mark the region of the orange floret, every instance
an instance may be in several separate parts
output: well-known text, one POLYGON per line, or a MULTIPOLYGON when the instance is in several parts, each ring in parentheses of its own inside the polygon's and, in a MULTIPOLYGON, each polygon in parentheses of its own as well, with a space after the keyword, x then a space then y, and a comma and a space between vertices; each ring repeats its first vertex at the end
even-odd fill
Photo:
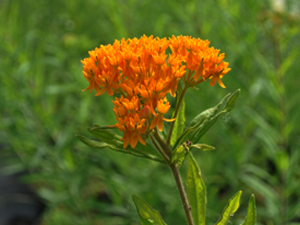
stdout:
POLYGON ((141 119, 137 113, 135 114, 130 114, 123 119, 122 118, 118 118, 118 122, 116 125, 117 128, 123 132, 123 138, 120 140, 123 140, 124 144, 124 148, 126 148, 128 144, 129 143, 133 149, 136 145, 138 141, 144 145, 146 145, 146 144, 141 135, 141 134, 145 133, 147 129, 147 125, 145 123, 146 119, 141 119))
POLYGON ((166 104, 164 104, 165 100, 161 99, 162 100, 158 101, 157 108, 158 113, 155 116, 155 117, 152 122, 150 128, 151 129, 155 128, 157 126, 160 131, 163 131, 163 120, 170 122, 175 120, 175 118, 173 119, 167 119, 163 118, 163 115, 168 112, 168 111, 170 107, 169 102, 166 102, 166 104))

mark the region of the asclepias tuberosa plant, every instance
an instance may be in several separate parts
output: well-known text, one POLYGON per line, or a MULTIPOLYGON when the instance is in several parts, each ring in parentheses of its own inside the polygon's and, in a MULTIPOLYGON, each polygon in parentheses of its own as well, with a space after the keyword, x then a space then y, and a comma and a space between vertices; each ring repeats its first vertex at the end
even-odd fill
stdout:
MULTIPOLYGON (((206 208, 206 189, 202 178, 200 169, 191 151, 193 148, 204 151, 214 149, 214 147, 200 143, 200 139, 217 120, 222 115, 232 110, 238 97, 240 90, 228 95, 217 105, 199 114, 186 126, 185 122, 185 105, 184 98, 186 91, 190 88, 194 88, 202 83, 209 82, 210 86, 214 86, 217 82, 221 87, 225 88, 221 78, 230 71, 229 64, 223 60, 226 55, 213 47, 209 47, 210 41, 193 38, 188 36, 181 36, 162 39, 144 36, 139 38, 117 40, 111 45, 102 45, 89 53, 90 57, 83 60, 83 74, 90 85, 84 90, 96 91, 96 96, 103 95, 106 91, 109 96, 115 95, 113 111, 118 122, 114 125, 103 126, 95 125, 87 130, 100 141, 92 140, 80 135, 76 135, 82 142, 91 147, 103 149, 110 149, 115 151, 149 159, 166 165, 171 169, 178 188, 188 224, 193 225, 204 225, 206 208), (179 168, 187 157, 189 166, 185 188, 182 181, 179 168), (169 98, 176 98, 174 109, 171 118, 164 118, 171 106, 167 98, 167 93, 169 98), (123 134, 123 138, 112 131, 118 128, 123 134), (165 131, 164 122, 170 123, 169 129, 165 131)), ((135 195, 132 195, 138 214, 143 225, 165 225, 161 215, 144 201, 135 195)), ((242 191, 238 191, 229 201, 216 225, 226 225, 230 217, 237 211, 242 191)), ((255 225, 256 217, 256 210, 254 196, 252 195, 249 203, 247 215, 242 225, 255 225)))

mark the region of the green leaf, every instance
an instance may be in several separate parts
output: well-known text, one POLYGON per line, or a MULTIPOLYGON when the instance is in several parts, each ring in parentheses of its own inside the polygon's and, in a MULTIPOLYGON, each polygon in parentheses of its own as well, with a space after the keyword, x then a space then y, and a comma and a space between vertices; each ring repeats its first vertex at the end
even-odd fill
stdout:
MULTIPOLYGON (((123 143, 121 140, 122 137, 116 134, 106 127, 101 127, 98 125, 95 126, 91 128, 87 128, 89 129, 87 130, 100 140, 109 144, 111 144, 115 146, 119 149, 123 149, 123 143)), ((162 159, 162 157, 158 151, 150 145, 149 144, 145 145, 142 145, 142 144, 138 142, 135 148, 132 148, 129 146, 125 149, 130 151, 145 155, 150 155, 155 156, 162 159)))
POLYGON ((212 112, 207 118, 203 125, 199 127, 198 128, 194 134, 190 139, 190 141, 195 143, 199 142, 200 139, 209 129, 217 120, 220 116, 231 111, 234 107, 237 99, 240 92, 240 89, 239 89, 236 91, 227 98, 225 96, 226 101, 222 101, 216 108, 215 110, 212 110, 212 112), (225 107, 221 107, 223 106, 223 102, 225 102, 225 107))
POLYGON ((194 144, 190 146, 190 148, 194 148, 193 147, 203 151, 208 151, 216 149, 215 148, 215 147, 204 144, 194 144))
POLYGON ((193 143, 197 143, 200 139, 217 120, 220 116, 230 111, 234 108, 236 101, 240 92, 239 88, 238 90, 231 94, 226 95, 218 105, 203 112, 197 115, 191 122, 187 128, 177 140, 173 147, 173 149, 177 148, 178 145, 187 140, 191 141, 193 143))
POLYGON ((196 116, 190 123, 188 127, 189 128, 197 128, 197 127, 202 124, 198 122, 200 121, 204 118, 210 117, 215 115, 219 110, 224 103, 224 102, 228 101, 228 99, 230 95, 230 93, 223 98, 219 104, 212 108, 206 110, 196 116))
POLYGON ((187 137, 189 137, 192 133, 193 132, 195 131, 198 126, 199 126, 205 121, 207 117, 206 116, 202 118, 198 121, 198 124, 194 127, 188 127, 180 136, 177 140, 172 149, 173 149, 173 150, 177 148, 180 143, 184 143, 187 139, 188 141, 187 137))
POLYGON ((178 138, 184 130, 185 126, 185 103, 183 100, 182 102, 177 115, 176 118, 173 130, 172 129, 171 142, 171 146, 173 146, 178 138))
POLYGON ((225 112, 227 112, 231 111, 234 107, 238 97, 240 93, 240 89, 236 90, 232 95, 231 94, 227 101, 225 108, 224 107, 225 112))
POLYGON ((97 127, 103 129, 118 129, 114 126, 102 126, 98 124, 94 123, 93 126, 93 127, 97 127))
POLYGON ((108 148, 112 150, 124 153, 131 154, 132 154, 132 152, 126 149, 121 148, 115 145, 110 144, 103 142, 101 142, 94 140, 89 139, 81 135, 75 135, 77 138, 87 145, 94 148, 108 148))
POLYGON ((239 207, 240 198, 242 193, 242 191, 240 191, 234 195, 229 201, 223 212, 221 217, 215 225, 226 225, 228 221, 230 216, 234 216, 233 215, 237 210, 239 207))
POLYGON ((181 143, 185 141, 186 139, 190 139, 195 132, 197 132, 198 129, 202 127, 204 123, 206 123, 209 119, 210 118, 217 113, 222 104, 229 98, 230 94, 228 94, 228 95, 224 97, 222 101, 216 106, 212 108, 208 109, 203 112, 199 114, 192 120, 187 128, 181 135, 177 140, 173 148, 174 149, 181 143))
POLYGON ((248 206, 248 212, 246 217, 244 221, 241 225, 254 225, 256 221, 256 211, 255 198, 253 194, 252 194, 250 198, 250 200, 248 206))
POLYGON ((191 207, 191 212, 195 225, 203 225, 205 224, 205 220, 206 204, 207 203, 206 196, 206 188, 201 175, 201 171, 197 163, 192 154, 193 153, 189 153, 189 167, 187 175, 187 182, 186 180, 187 188, 187 196, 189 203, 191 207))
POLYGON ((144 201, 135 195, 133 193, 132 197, 136 207, 138 214, 139 214, 142 225, 166 225, 158 211, 157 211, 153 209, 144 201))
POLYGON ((118 148, 123 148, 123 142, 120 140, 122 137, 112 132, 111 130, 99 127, 95 127, 95 126, 91 128, 87 128, 88 131, 101 141, 105 142, 106 143, 111 144, 117 147, 118 148))
POLYGON ((172 164, 176 164, 181 165, 184 161, 186 157, 186 155, 189 150, 185 143, 184 144, 179 146, 176 150, 172 152, 172 154, 170 158, 170 163, 172 164))
POLYGON ((101 142, 89 139, 81 135, 75 135, 78 139, 88 146, 95 148, 104 149, 108 149, 119 152, 136 156, 150 159, 157 162, 164 163, 165 165, 165 161, 161 158, 154 156, 141 153, 138 152, 131 148, 127 149, 123 149, 123 146, 119 147, 112 144, 104 143, 106 142, 101 142))

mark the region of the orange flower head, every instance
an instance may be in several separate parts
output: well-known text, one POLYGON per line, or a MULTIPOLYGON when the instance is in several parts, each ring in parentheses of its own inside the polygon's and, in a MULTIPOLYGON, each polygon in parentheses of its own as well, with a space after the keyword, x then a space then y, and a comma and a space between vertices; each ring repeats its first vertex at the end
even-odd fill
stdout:
POLYGON ((188 87, 195 86, 203 81, 210 80, 210 85, 214 86, 217 81, 221 87, 225 87, 222 81, 223 76, 229 72, 228 63, 223 61, 225 54, 214 48, 209 46, 210 42, 199 38, 193 38, 189 36, 173 36, 169 39, 143 35, 141 38, 115 40, 112 45, 101 45, 93 51, 89 51, 89 58, 82 60, 84 77, 89 83, 88 87, 82 91, 89 90, 90 94, 94 89, 96 92, 96 97, 105 93, 111 96, 118 93, 118 97, 113 102, 114 106, 113 111, 115 113, 117 122, 116 127, 123 132, 124 149, 129 145, 134 148, 138 142, 145 144, 145 133, 156 127, 161 131, 163 130, 163 121, 171 122, 176 119, 166 119, 163 117, 169 110, 171 106, 167 100, 168 93, 175 98, 178 85, 181 81, 188 87), (165 53, 170 49, 171 53, 165 53))

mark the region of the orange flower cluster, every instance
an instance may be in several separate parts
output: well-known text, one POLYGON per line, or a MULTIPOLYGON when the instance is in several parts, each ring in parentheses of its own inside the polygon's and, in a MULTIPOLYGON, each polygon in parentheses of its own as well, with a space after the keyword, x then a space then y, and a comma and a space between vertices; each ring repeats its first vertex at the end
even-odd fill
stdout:
POLYGON ((166 96, 169 92, 174 98, 179 80, 183 79, 187 86, 194 86, 206 79, 211 79, 210 84, 212 86, 218 81, 221 87, 225 87, 221 79, 229 70, 228 63, 224 62, 224 54, 219 54, 219 50, 209 47, 209 41, 205 41, 185 36, 173 37, 168 39, 153 38, 153 36, 148 37, 144 35, 139 39, 116 40, 113 45, 106 45, 89 52, 90 57, 83 60, 83 73, 89 85, 85 90, 96 90, 96 97, 106 92, 111 96, 115 93, 122 95, 115 98, 114 105, 114 112, 118 122, 115 126, 123 132, 124 149, 129 144, 134 148, 138 141, 145 145, 145 137, 141 136, 157 126, 161 132, 163 129, 163 120, 170 121, 162 117, 168 112, 170 106, 166 96), (165 52, 169 47, 171 51, 170 55, 165 52), (189 69, 189 73, 185 72, 189 69))

